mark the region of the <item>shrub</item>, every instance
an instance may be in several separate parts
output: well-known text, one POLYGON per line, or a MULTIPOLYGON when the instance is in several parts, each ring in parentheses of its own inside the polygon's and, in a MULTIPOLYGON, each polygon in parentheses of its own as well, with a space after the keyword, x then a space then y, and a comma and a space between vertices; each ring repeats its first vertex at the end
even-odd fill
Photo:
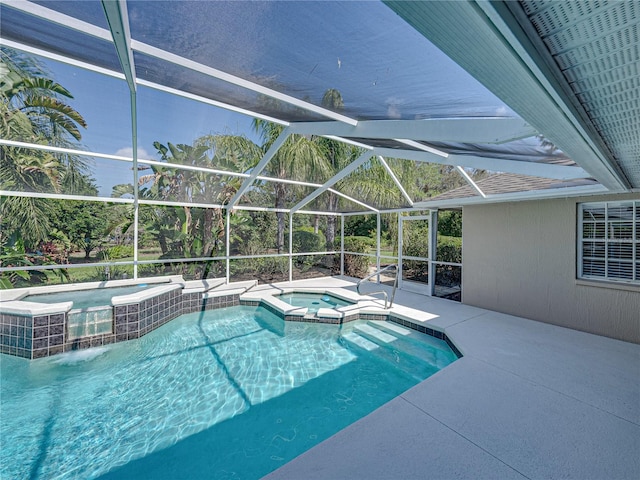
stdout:
MULTIPOLYGON (((366 236, 344 236, 344 250, 353 252, 368 253, 371 249, 375 250, 376 246, 376 239, 366 236)), ((336 238, 336 249, 339 250, 340 248, 340 240, 336 238)))
POLYGON ((462 263, 462 239, 459 237, 439 236, 438 237, 437 253, 436 260, 455 263, 462 263))
MULTIPOLYGON (((293 242, 293 253, 316 252, 325 250, 326 240, 324 234, 320 232, 316 234, 313 227, 299 227, 294 230, 292 238, 293 242)), ((295 266, 305 271, 312 267, 314 260, 314 256, 298 256, 293 259, 295 266)))
POLYGON ((438 232, 444 236, 461 237, 462 235, 462 212, 458 210, 451 210, 447 211, 438 211, 438 232))
POLYGON ((113 260, 125 258, 133 257, 134 251, 133 245, 115 245, 103 250, 98 253, 97 258, 104 260, 113 260))
MULTIPOLYGON (((358 278, 362 278, 366 276, 369 268, 369 257, 361 255, 357 255, 346 253, 344 255, 344 274, 350 276, 358 278)), ((360 252, 366 252, 371 245, 372 239, 368 237, 354 236, 344 238, 344 247, 345 251, 360 252)), ((339 273, 340 267, 340 258, 337 254, 333 266, 333 271, 335 274, 339 273)), ((375 240, 373 240, 373 245, 375 248, 375 240)), ((339 250, 339 242, 338 247, 339 250)))
POLYGON ((316 233, 315 232, 313 227, 299 227, 294 230, 292 238, 293 242, 293 253, 310 252, 317 252, 325 250, 326 240, 324 235, 322 232, 316 233))

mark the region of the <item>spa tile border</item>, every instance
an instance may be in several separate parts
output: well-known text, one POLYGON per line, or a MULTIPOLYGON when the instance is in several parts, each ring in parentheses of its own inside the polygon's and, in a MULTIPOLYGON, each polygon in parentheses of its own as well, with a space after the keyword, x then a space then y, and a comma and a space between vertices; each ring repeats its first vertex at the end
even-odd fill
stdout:
POLYGON ((136 303, 113 306, 113 326, 111 334, 102 334, 68 340, 67 323, 67 312, 35 316, 0 313, 0 353, 31 359, 41 358, 69 351, 97 347, 139 338, 183 314, 216 309, 240 305, 239 294, 222 294, 215 296, 209 295, 205 297, 202 293, 182 293, 182 289, 175 289, 136 303))

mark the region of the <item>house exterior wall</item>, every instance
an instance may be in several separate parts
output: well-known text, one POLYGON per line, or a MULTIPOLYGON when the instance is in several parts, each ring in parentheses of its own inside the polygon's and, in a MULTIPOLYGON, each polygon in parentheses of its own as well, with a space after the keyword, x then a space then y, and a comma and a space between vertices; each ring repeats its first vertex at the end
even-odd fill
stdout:
POLYGON ((637 199, 637 194, 599 196, 467 206, 463 210, 463 303, 574 329, 640 344, 640 286, 577 280, 577 203, 637 199))

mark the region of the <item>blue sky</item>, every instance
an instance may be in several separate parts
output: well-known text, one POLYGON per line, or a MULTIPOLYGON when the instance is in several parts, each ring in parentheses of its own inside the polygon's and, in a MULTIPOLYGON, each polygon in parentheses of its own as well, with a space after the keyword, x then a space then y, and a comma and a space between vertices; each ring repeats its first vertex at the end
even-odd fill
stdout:
MULTIPOLYGON (((139 87, 137 94, 138 124, 138 148, 140 158, 159 159, 153 146, 154 141, 191 144, 195 139, 203 135, 220 133, 244 135, 260 144, 260 140, 251 127, 252 117, 144 87, 139 87)), ((86 119, 87 128, 82 130, 82 143, 87 151, 130 156, 132 147, 129 91, 125 81, 53 61, 42 60, 53 77, 73 94, 74 98, 68 102, 86 119)), ((130 163, 96 159, 94 174, 102 196, 110 196, 112 186, 121 183, 131 183, 130 163)))

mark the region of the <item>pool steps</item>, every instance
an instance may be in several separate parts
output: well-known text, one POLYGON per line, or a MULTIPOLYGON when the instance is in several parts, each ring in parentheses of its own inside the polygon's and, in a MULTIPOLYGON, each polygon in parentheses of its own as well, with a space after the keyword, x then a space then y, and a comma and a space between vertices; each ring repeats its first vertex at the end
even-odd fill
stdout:
POLYGON ((380 323, 375 324, 367 323, 355 326, 341 335, 342 340, 357 348, 363 349, 370 353, 393 363, 400 362, 410 367, 405 370, 415 372, 416 376, 422 378, 418 372, 434 369, 434 365, 444 365, 450 363, 450 356, 441 349, 428 350, 411 343, 407 338, 402 336, 398 337, 389 333, 380 323))

